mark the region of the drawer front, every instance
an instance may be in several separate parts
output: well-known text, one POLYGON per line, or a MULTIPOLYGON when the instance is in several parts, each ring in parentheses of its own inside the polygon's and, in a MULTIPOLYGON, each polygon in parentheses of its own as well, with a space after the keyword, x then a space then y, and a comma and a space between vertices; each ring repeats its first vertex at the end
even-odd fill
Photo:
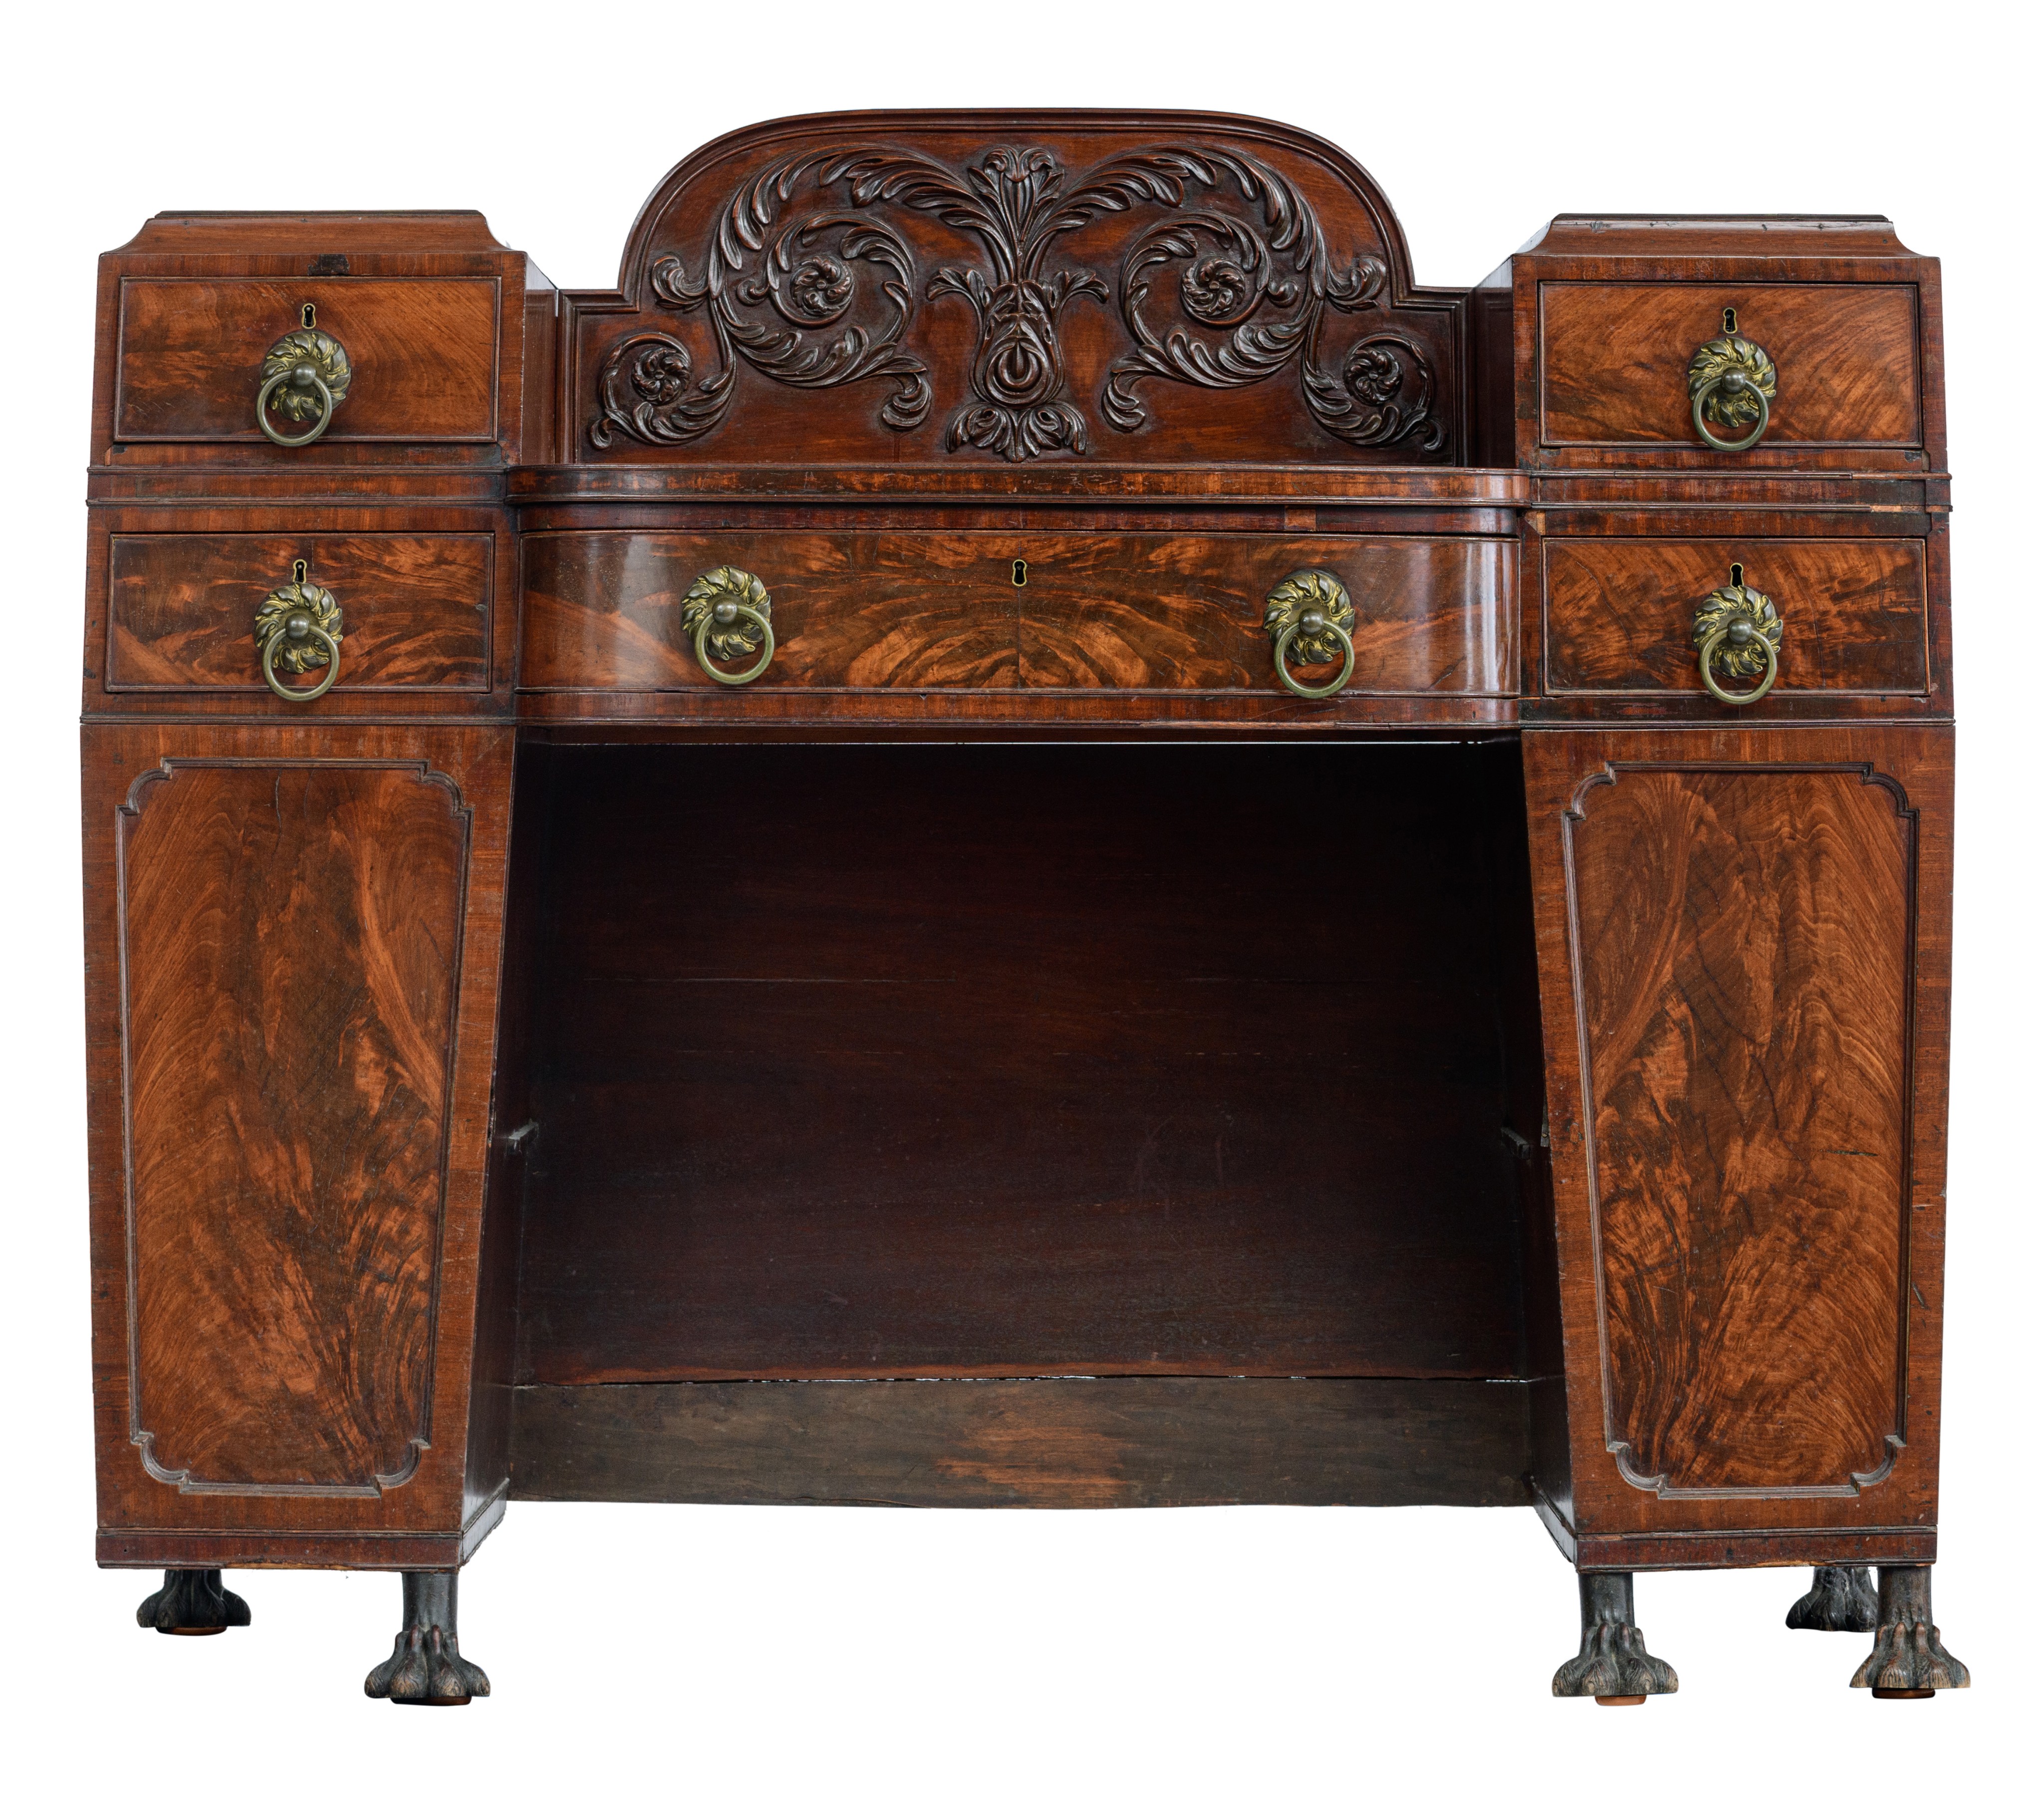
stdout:
MULTIPOLYGON (((697 575, 727 564, 754 574, 770 591, 776 651, 759 686, 1281 691, 1263 621, 1266 594, 1295 570, 1323 568, 1345 585, 1356 614, 1350 694, 1509 695, 1516 690, 1513 543, 1505 538, 1139 532, 1103 533, 705 533, 617 530, 546 533, 524 539, 521 685, 528 690, 655 690, 710 686, 681 617, 685 594, 697 575)), ((1304 667, 1300 677, 1316 684, 1332 670, 1304 667)))
POLYGON ((1750 454, 1781 446, 1899 448, 1923 443, 1916 287, 1908 284, 1662 285, 1546 281, 1539 289, 1541 441, 1555 448, 1653 446, 1704 450, 1692 416, 1688 368, 1697 349, 1722 335, 1725 310, 1735 311, 1738 333, 1766 352, 1777 380, 1766 429, 1750 454))
MULTIPOLYGON (((328 590, 341 610, 340 663, 334 690, 486 690, 490 683, 488 636, 494 540, 488 533, 300 533, 293 535, 184 533, 116 535, 110 542, 106 690, 112 692, 265 691, 253 620, 267 595, 292 582, 295 561, 307 563, 306 580, 328 590)), ((320 676, 310 672, 285 683, 305 688, 320 676)))
MULTIPOLYGON (((256 413, 265 357, 273 344, 302 325, 305 306, 313 306, 317 328, 342 345, 351 374, 347 390, 319 443, 382 441, 486 441, 496 436, 498 283, 494 278, 309 279, 295 281, 134 278, 122 282, 113 434, 117 440, 264 440, 256 413)), ((272 423, 286 435, 307 428, 272 410, 272 423)))
POLYGON ((1546 690, 1551 694, 1654 695, 1683 692, 1705 697, 1692 633, 1698 606, 1741 566, 1746 589, 1771 598, 1782 623, 1776 693, 1922 694, 1928 690, 1925 546, 1918 539, 1548 538, 1543 556, 1546 632, 1546 690))

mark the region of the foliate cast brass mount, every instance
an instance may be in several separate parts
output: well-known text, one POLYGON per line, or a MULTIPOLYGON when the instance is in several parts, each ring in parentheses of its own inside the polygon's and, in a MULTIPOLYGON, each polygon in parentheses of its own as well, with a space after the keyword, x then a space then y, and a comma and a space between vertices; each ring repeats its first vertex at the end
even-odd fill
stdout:
POLYGON ((254 619, 254 637, 261 652, 261 669, 265 682, 277 696, 293 702, 306 703, 320 697, 332 686, 340 670, 340 640, 343 633, 342 612, 332 591, 308 581, 308 564, 303 559, 294 561, 291 582, 271 591, 262 602, 254 619), (328 671, 315 686, 302 689, 285 686, 279 672, 297 675, 321 666, 328 671))
POLYGON ((1308 567, 1291 572, 1267 595, 1263 625, 1273 639, 1275 668, 1281 683, 1295 695, 1308 698, 1329 698, 1341 691, 1353 674, 1355 658, 1352 636, 1357 614, 1343 582, 1326 570, 1308 567), (1325 664, 1339 659, 1343 666, 1335 679, 1315 686, 1303 683, 1290 671, 1288 659, 1307 664, 1325 664))
POLYGON ((1745 706, 1757 702, 1773 689, 1778 671, 1783 624, 1770 598, 1745 586, 1743 564, 1732 564, 1729 583, 1712 592, 1696 612, 1692 631, 1703 685, 1712 697, 1728 706, 1745 706), (1729 692, 1719 683, 1720 677, 1733 679, 1758 678, 1758 684, 1743 692, 1729 692))
POLYGON ((352 370, 345 348, 335 337, 316 328, 316 310, 309 302, 302 308, 301 328, 288 333, 271 345, 263 363, 256 408, 258 425, 271 441, 286 448, 303 448, 320 439, 331 423, 335 409, 345 398, 352 380, 352 370), (312 421, 312 428, 294 435, 282 433, 271 420, 273 410, 294 425, 312 421))
POLYGON ((1710 448, 1734 453, 1753 447, 1766 430, 1777 390, 1776 367, 1765 350, 1739 333, 1735 310, 1724 309, 1723 334, 1696 350, 1687 371, 1694 425, 1700 437, 1710 448), (1715 433, 1711 426, 1731 433, 1744 433, 1729 441, 1715 433))
POLYGON ((770 621, 771 600, 765 586, 756 577, 740 569, 727 566, 712 569, 694 580, 685 597, 682 613, 683 629, 690 633, 697 661, 712 679, 730 686, 747 683, 763 675, 772 660, 776 644, 770 621), (721 671, 713 662, 738 659, 759 651, 759 658, 750 668, 735 673, 721 671))

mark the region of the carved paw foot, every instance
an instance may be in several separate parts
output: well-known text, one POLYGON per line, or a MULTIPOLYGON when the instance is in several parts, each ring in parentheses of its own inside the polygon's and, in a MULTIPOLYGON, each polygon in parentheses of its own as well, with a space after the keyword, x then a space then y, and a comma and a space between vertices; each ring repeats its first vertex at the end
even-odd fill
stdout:
POLYGON ((396 1636, 393 1656, 367 1674, 364 1687, 367 1696, 400 1702, 436 1706, 459 1706, 490 1693, 489 1679, 481 1668, 461 1657, 456 1637, 437 1627, 414 1624, 396 1636))
POLYGON ((1675 1693, 1678 1687, 1677 1677, 1670 1665, 1648 1653, 1634 1616, 1632 1579, 1631 1573, 1590 1573, 1579 1576, 1582 1626, 1581 1651, 1555 1672, 1551 1687, 1556 1697, 1591 1696, 1606 1706, 1642 1703, 1647 1696, 1675 1693))
POLYGON ((1815 1568, 1812 1589, 1796 1602, 1787 1615, 1786 1625, 1789 1629, 1825 1631, 1870 1632, 1876 1627, 1878 1611, 1876 1594, 1869 1573, 1864 1567, 1821 1567, 1815 1568))
POLYGON ((1929 1698, 1939 1690, 1969 1687, 1969 1669, 1942 1647, 1938 1630, 1931 1620, 1930 1567, 1881 1567, 1878 1617, 1871 1652, 1851 1679, 1852 1688, 1869 1688, 1876 1698, 1929 1698))
POLYGON ((404 1626, 396 1637, 392 1656, 367 1674, 364 1686, 367 1696, 400 1703, 442 1706, 460 1706, 490 1693, 490 1680, 482 1669, 461 1656, 455 1631, 456 1574, 409 1572, 403 1574, 404 1626))
POLYGON ((194 1636, 216 1635, 232 1626, 248 1626, 252 1615, 245 1600, 223 1586, 221 1571, 213 1570, 173 1570, 165 1571, 163 1586, 144 1600, 136 1611, 137 1625, 166 1634, 194 1636))

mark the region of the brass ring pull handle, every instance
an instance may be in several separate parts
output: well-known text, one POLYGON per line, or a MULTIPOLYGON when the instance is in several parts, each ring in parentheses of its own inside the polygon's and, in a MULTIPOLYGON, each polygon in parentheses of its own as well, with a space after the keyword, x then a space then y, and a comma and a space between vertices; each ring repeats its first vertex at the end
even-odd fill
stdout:
POLYGON ((1776 367, 1765 350, 1736 333, 1736 312, 1726 308, 1724 334, 1697 349, 1687 371, 1694 427, 1704 444, 1722 452, 1737 452, 1754 446, 1767 429, 1777 390, 1776 367), (1712 425, 1726 431, 1745 433, 1731 440, 1717 434, 1712 425))
POLYGON ((267 594, 255 617, 254 634, 261 651, 259 667, 265 682, 275 695, 293 703, 306 703, 320 698, 335 683, 340 666, 340 640, 344 631, 340 609, 331 590, 306 581, 307 563, 302 560, 294 563, 293 581, 267 594), (283 671, 294 675, 324 665, 327 672, 313 686, 302 688, 286 686, 279 676, 280 664, 283 671))
POLYGON ((686 594, 682 613, 683 628, 690 633, 697 660, 706 674, 719 683, 734 686, 750 683, 765 672, 773 660, 776 643, 770 620, 771 600, 762 582, 742 569, 721 566, 696 578, 686 594), (750 667, 736 673, 721 671, 714 662, 736 659, 758 651, 759 659, 750 667))
POLYGON ((344 348, 333 337, 316 329, 303 328, 290 332, 272 345, 265 356, 256 402, 256 420, 265 437, 282 448, 300 448, 315 442, 325 433, 340 403, 345 398, 352 380, 352 369, 344 348), (312 428, 294 435, 283 433, 271 421, 273 408, 294 424, 313 419, 312 428))
POLYGON ((1294 570, 1267 595, 1263 625, 1273 639, 1275 671, 1283 686, 1297 697, 1312 699, 1330 698, 1341 691, 1352 676, 1356 662, 1352 635, 1356 622, 1356 613, 1343 582, 1324 569, 1294 570), (1343 666, 1335 679, 1318 685, 1308 686, 1295 677, 1289 663, 1294 660, 1304 664, 1325 664, 1339 658, 1343 666))
POLYGON ((1712 697, 1728 706, 1742 706, 1758 702, 1773 689, 1777 676, 1783 625, 1770 598, 1744 586, 1742 567, 1735 563, 1730 583, 1709 594, 1696 613, 1692 630, 1702 683, 1712 697), (1741 693, 1727 690, 1719 676, 1736 679, 1758 677, 1758 684, 1741 693))

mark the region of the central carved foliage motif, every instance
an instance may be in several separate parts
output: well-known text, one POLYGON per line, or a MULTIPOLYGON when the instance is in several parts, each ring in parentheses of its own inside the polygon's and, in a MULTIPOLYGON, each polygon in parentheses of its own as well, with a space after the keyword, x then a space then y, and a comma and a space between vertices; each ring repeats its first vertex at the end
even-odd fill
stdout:
POLYGON ((1048 268, 1059 239, 1105 216, 1153 206, 1170 213, 1139 233, 1124 253, 1116 300, 1132 345, 1108 368, 1098 400, 1100 414, 1115 431, 1133 432, 1147 421, 1139 383, 1156 378, 1217 390, 1250 387, 1296 366, 1302 400, 1321 429, 1347 444, 1435 452, 1444 440, 1430 367, 1416 344, 1389 330, 1365 334, 1332 358, 1324 342, 1329 317, 1378 307, 1388 283, 1386 264, 1370 255, 1336 266, 1311 205, 1284 176, 1248 154, 1164 146, 1107 159, 1074 178, 1047 149, 1001 147, 957 169, 917 152, 867 148, 797 156, 774 164, 735 194, 724 211, 699 278, 672 254, 655 260, 649 278, 656 304, 705 317, 716 340, 716 363, 698 376, 687 345, 667 332, 642 332, 619 343, 602 365, 592 443, 609 449, 621 436, 651 444, 691 444, 725 421, 740 361, 785 387, 824 389, 874 379, 893 383, 878 415, 886 427, 905 432, 925 422, 933 402, 927 365, 901 345, 918 303, 916 264, 909 241, 882 216, 886 208, 916 211, 980 241, 986 265, 938 267, 922 283, 922 299, 962 298, 978 326, 966 399, 950 417, 945 444, 1020 460, 1051 452, 1086 452, 1088 422, 1068 393, 1059 321, 1073 300, 1110 301, 1106 282, 1085 268, 1048 268), (1175 291, 1176 318, 1160 325, 1158 285, 1175 291))

